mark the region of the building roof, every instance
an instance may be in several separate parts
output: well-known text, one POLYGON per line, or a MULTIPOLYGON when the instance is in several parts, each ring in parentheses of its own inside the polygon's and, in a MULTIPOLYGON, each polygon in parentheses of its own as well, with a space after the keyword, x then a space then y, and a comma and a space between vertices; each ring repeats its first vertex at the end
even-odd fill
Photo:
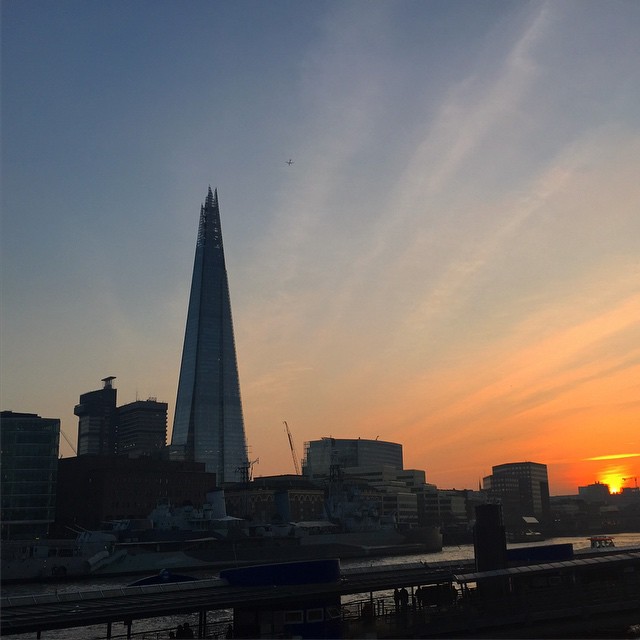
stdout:
POLYGON ((613 563, 631 562, 635 563, 640 562, 640 550, 627 553, 601 555, 593 557, 577 559, 548 563, 529 565, 462 574, 458 574, 454 575, 454 579, 460 583, 475 582, 486 578, 507 577, 518 575, 531 574, 539 574, 555 572, 563 569, 578 568, 601 565, 609 565, 613 563))

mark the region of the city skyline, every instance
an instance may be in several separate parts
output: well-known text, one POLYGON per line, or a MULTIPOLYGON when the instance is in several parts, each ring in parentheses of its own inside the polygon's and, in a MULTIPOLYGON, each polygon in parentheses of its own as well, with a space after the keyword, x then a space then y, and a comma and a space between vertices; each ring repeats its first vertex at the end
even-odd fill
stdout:
MULTIPOLYGON (((552 496, 601 480, 616 489, 640 476, 640 191, 640 44, 640 4, 629 2, 381 1, 265 2, 39 2, 2 2, 2 252, 0 408, 60 419, 63 433, 75 442, 78 426, 72 410, 79 396, 106 375, 117 375, 120 403, 153 396, 169 404, 169 426, 173 421, 197 224, 194 215, 207 185, 217 186, 223 206, 225 244, 246 435, 255 476, 294 472, 283 420, 287 420, 301 458, 303 442, 327 436, 386 440, 403 444, 406 468, 426 469, 427 480, 445 488, 472 488, 498 464, 528 460, 547 464, 552 496)), ((62 453, 73 455, 62 438, 62 453)))

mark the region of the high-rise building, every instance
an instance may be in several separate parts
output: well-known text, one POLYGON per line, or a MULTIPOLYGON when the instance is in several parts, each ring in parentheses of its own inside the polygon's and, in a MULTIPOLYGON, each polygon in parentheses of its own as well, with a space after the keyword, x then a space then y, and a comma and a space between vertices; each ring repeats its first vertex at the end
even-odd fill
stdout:
POLYGON ((0 413, 1 443, 1 463, 2 485, 1 508, 2 539, 23 539, 47 535, 55 515, 55 507, 60 428, 60 419, 43 418, 35 414, 3 411, 0 413))
POLYGON ((96 391, 90 391, 80 396, 80 403, 74 407, 73 413, 78 416, 78 456, 91 455, 114 455, 117 449, 116 434, 116 400, 117 390, 113 387, 114 375, 102 379, 104 386, 96 391))
POLYGON ((523 517, 533 516, 543 524, 547 522, 550 511, 549 484, 548 480, 547 465, 533 462, 517 462, 498 465, 492 468, 492 475, 483 478, 483 487, 488 490, 490 496, 500 499, 503 510, 505 525, 513 527, 521 523, 523 517))
POLYGON ((239 480, 239 469, 246 468, 247 452, 227 274, 224 256, 218 198, 209 188, 205 203, 201 207, 191 288, 177 396, 171 445, 171 456, 205 463, 207 472, 215 472, 218 484, 239 480))
POLYGON ((146 400, 140 400, 118 407, 117 412, 117 455, 125 455, 131 458, 156 454, 162 451, 166 443, 167 419, 167 403, 158 402, 156 398, 150 398, 146 400))

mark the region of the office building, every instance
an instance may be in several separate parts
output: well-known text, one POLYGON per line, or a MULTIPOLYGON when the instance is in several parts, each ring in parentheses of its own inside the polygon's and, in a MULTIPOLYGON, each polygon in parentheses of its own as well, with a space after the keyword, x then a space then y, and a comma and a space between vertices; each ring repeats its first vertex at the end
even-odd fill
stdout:
POLYGON ((207 472, 215 473, 219 484, 239 480, 239 470, 247 466, 247 452, 227 274, 224 255, 218 199, 210 187, 205 203, 201 208, 177 397, 170 453, 173 458, 205 463, 207 472))
POLYGON ((115 377, 111 376, 102 379, 103 388, 98 390, 85 393, 80 396, 79 402, 74 409, 74 414, 79 417, 78 432, 77 455, 114 455, 117 451, 117 444, 116 419, 117 415, 116 404, 117 391, 112 384, 115 377))
POLYGON ((518 462, 499 465, 492 467, 492 475, 483 478, 483 487, 489 492, 489 496, 500 500, 502 507, 505 525, 512 529, 522 524, 523 518, 535 517, 541 524, 545 524, 549 521, 550 505, 548 475, 546 465, 532 462, 518 462))
POLYGON ((117 454, 133 458, 158 454, 164 449, 166 442, 167 420, 167 403, 158 402, 156 398, 150 398, 144 401, 140 400, 118 407, 117 412, 117 454))
POLYGON ((381 467, 385 465, 398 470, 403 470, 403 460, 402 445, 395 443, 377 440, 361 439, 343 439, 326 437, 319 440, 306 442, 303 463, 303 474, 311 478, 326 478, 356 467, 381 467))
POLYGON ((47 536, 55 515, 56 489, 60 428, 60 419, 43 418, 35 414, 4 411, 0 413, 2 493, 1 498, 1 518, 2 540, 25 539, 47 536))

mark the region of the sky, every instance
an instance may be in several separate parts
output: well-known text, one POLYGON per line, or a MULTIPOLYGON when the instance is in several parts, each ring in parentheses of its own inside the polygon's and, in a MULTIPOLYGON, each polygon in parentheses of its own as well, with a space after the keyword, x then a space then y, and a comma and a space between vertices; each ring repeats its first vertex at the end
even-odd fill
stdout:
MULTIPOLYGON (((402 443, 405 468, 422 469, 439 488, 476 488, 494 465, 525 460, 548 464, 551 495, 576 494, 578 486, 604 481, 614 490, 635 485, 640 469, 640 2, 624 1, 509 2, 498 0, 218 0, 81 0, 2 0, 2 170, 0 408, 61 419, 62 432, 75 446, 78 426, 72 411, 81 393, 101 388, 104 376, 115 376, 119 404, 152 397, 168 403, 171 432, 200 206, 210 185, 218 190, 247 438, 255 476, 295 472, 283 420, 289 424, 298 459, 307 441, 322 437, 377 439, 402 443)), ((61 455, 74 455, 61 439, 61 455)))

